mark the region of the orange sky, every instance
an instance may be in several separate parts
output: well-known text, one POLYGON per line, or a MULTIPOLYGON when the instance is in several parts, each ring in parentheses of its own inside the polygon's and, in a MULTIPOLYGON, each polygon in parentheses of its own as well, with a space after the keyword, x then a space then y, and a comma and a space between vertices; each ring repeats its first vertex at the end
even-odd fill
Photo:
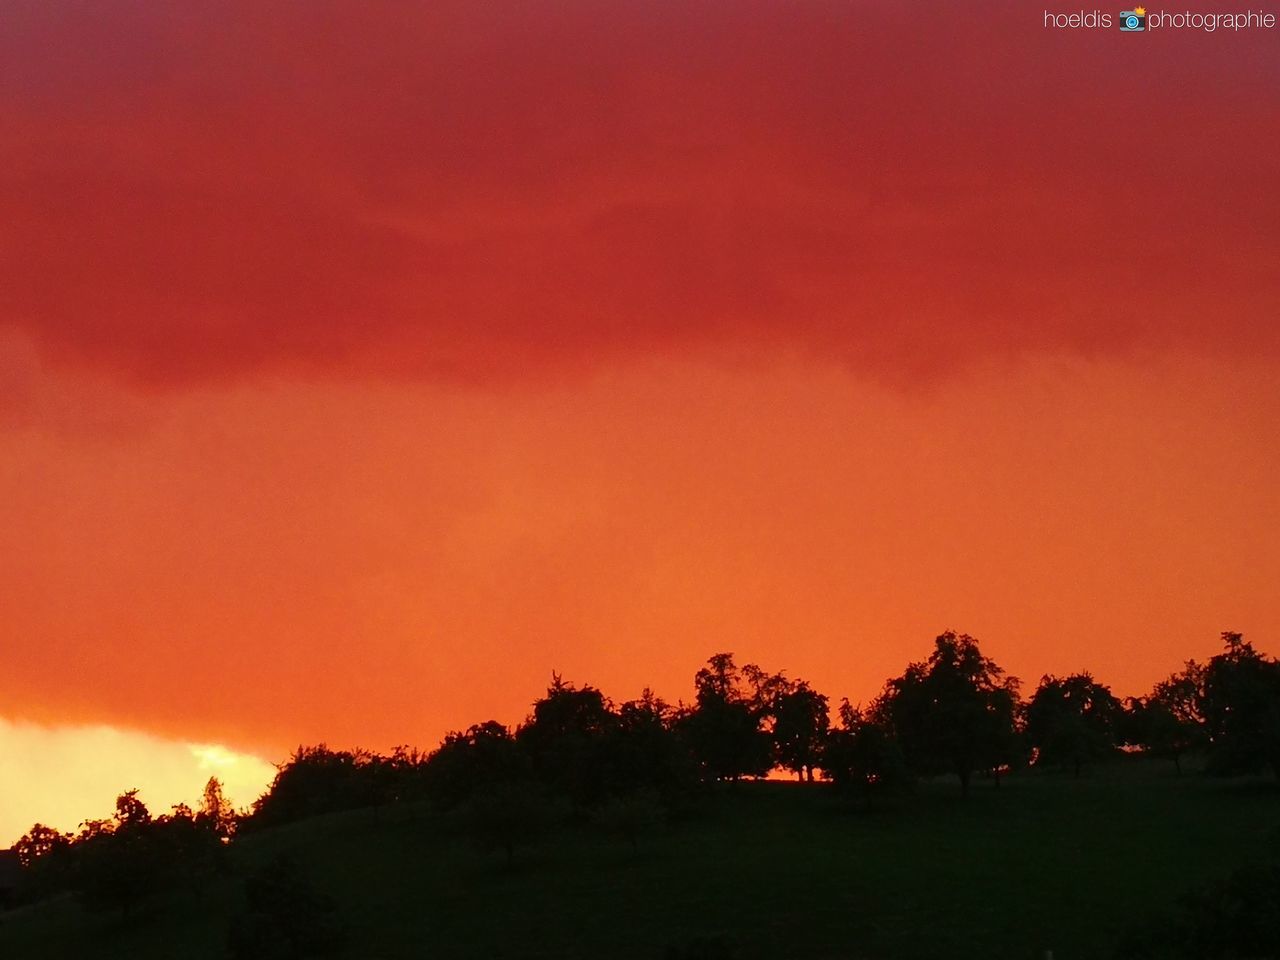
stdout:
POLYGON ((804 3, 322 3, 273 9, 233 2, 196 10, 48 2, 9 10, 0 55, 0 721, 0 843, 15 828, 14 797, 73 792, 21 762, 38 731, 135 730, 121 777, 208 743, 277 760, 298 742, 433 745, 445 730, 490 717, 517 721, 554 669, 626 699, 647 683, 672 700, 689 694, 693 670, 718 649, 808 678, 832 697, 867 698, 946 627, 967 631, 1024 680, 1088 667, 1122 694, 1139 693, 1187 657, 1212 655, 1225 628, 1277 650, 1280 568, 1280 386, 1280 68, 1273 34, 1050 32, 1026 5, 987 2, 941 12, 893 2, 804 3))

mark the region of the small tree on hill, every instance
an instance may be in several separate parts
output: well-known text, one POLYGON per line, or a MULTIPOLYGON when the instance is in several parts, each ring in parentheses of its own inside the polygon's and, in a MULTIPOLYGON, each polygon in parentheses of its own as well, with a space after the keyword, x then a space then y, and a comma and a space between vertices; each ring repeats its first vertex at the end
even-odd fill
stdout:
POLYGON ((788 689, 776 693, 771 704, 771 712, 773 717, 772 734, 777 764, 807 781, 813 781, 813 770, 820 762, 829 727, 828 698, 812 689, 806 681, 798 681, 788 689))
POLYGON ((1147 754, 1172 760, 1178 773, 1182 772, 1181 758, 1188 752, 1203 747, 1207 741, 1204 719, 1200 711, 1205 669, 1194 661, 1188 661, 1183 670, 1157 683, 1150 694, 1139 700, 1128 700, 1122 741, 1141 748, 1147 754))
POLYGON ((254 803, 253 826, 273 826, 321 814, 378 805, 387 799, 385 778, 379 776, 374 754, 364 750, 332 750, 324 744, 313 746, 300 746, 288 760, 280 766, 267 793, 254 803))
POLYGON ((30 899, 38 900, 67 888, 71 878, 72 836, 37 822, 22 838, 14 844, 13 849, 25 874, 24 892, 30 899))
POLYGON ((37 822, 27 833, 14 844, 13 849, 17 856, 20 864, 27 869, 33 869, 41 864, 57 857, 71 846, 72 836, 37 822))
POLYGON ((544 697, 535 702, 532 714, 516 732, 517 743, 532 761, 534 773, 553 790, 578 802, 589 803, 600 799, 607 793, 605 745, 619 722, 611 704, 598 689, 588 685, 578 688, 554 674, 544 697))
POLYGON ((199 812, 194 815, 197 824, 211 831, 220 838, 228 838, 234 833, 236 825, 236 814, 230 802, 225 798, 221 782, 215 777, 210 777, 203 791, 199 812))
POLYGON ((528 758, 519 750, 515 738, 507 728, 495 720, 471 726, 466 732, 450 732, 439 747, 427 757, 423 766, 423 776, 428 794, 435 805, 442 810, 452 809, 478 792, 491 789, 500 784, 530 778, 528 758))
POLYGON ((879 799, 902 793, 911 785, 911 775, 902 752, 889 730, 861 708, 852 706, 847 699, 842 701, 839 711, 840 725, 829 732, 821 763, 823 773, 841 793, 869 808, 879 799))
POLYGON ((164 887, 171 863, 155 840, 150 812, 133 789, 117 797, 115 818, 111 821, 87 822, 76 842, 76 880, 82 902, 87 908, 97 911, 118 911, 122 918, 128 919, 142 901, 164 887))
POLYGON ((1044 676, 1027 708, 1027 737, 1037 754, 1036 764, 1069 766, 1078 777, 1083 764, 1108 757, 1115 752, 1118 740, 1117 734, 1123 711, 1122 705, 1106 686, 1097 682, 1088 672, 1061 678, 1044 676))

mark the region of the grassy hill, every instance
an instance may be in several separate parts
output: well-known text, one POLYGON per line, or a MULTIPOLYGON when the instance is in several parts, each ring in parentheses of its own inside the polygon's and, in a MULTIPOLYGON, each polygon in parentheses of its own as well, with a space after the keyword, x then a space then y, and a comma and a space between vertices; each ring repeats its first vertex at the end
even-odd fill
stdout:
MULTIPOLYGON (((362 960, 401 958, 603 958, 660 960, 668 946, 700 936, 725 935, 740 958, 985 958, 1041 960, 1050 948, 1056 960, 1106 957, 1131 924, 1174 906, 1178 894, 1224 875, 1274 839, 1280 793, 1271 783, 1178 777, 1163 765, 1135 761, 1102 768, 1079 779, 1027 774, 1007 779, 999 788, 980 782, 966 802, 951 782, 926 783, 900 809, 870 814, 850 812, 823 787, 783 783, 743 783, 710 797, 698 815, 675 822, 634 849, 587 826, 558 829, 518 853, 510 868, 501 854, 480 852, 454 822, 407 806, 318 818, 241 839, 232 853, 237 869, 246 871, 284 851, 296 858, 316 885, 337 899, 350 942, 344 955, 362 960)), ((111 916, 88 916, 69 899, 8 915, 0 926, 0 958, 77 958, 223 958, 227 924, 241 897, 237 880, 197 896, 178 894, 151 906, 127 924, 111 916)))

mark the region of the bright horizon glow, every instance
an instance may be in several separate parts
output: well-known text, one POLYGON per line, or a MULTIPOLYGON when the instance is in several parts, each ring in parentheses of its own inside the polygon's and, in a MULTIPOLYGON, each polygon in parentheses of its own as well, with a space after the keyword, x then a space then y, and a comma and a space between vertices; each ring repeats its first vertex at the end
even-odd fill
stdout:
POLYGON ((180 802, 197 809, 208 778, 217 776, 229 801, 238 809, 248 805, 265 791, 276 769, 260 758, 236 752, 218 744, 197 744, 171 740, 138 731, 117 729, 105 725, 49 727, 0 718, 0 850, 17 840, 37 822, 73 833, 87 819, 110 819, 117 795, 136 787, 153 816, 167 813, 180 802))

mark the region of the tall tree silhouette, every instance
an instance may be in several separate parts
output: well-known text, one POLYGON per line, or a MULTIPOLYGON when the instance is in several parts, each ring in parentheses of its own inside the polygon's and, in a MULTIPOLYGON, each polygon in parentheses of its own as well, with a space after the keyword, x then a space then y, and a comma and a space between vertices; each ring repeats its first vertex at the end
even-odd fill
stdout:
POLYGON ((1210 770, 1222 774, 1246 773, 1268 768, 1280 778, 1280 662, 1261 654, 1237 632, 1222 633, 1225 650, 1211 659, 1206 668, 1199 705, 1211 744, 1210 770))
POLYGON ((1208 742, 1201 706, 1204 690, 1205 667, 1193 660, 1187 662, 1182 670, 1157 683, 1150 694, 1139 700, 1132 700, 1127 705, 1129 720, 1123 739, 1128 743, 1139 746, 1147 753, 1172 760, 1178 773, 1182 772, 1181 758, 1189 751, 1203 747, 1208 742))
POLYGON ((706 666, 695 675, 696 700, 694 707, 680 719, 680 728, 688 738, 693 753, 707 778, 719 780, 736 780, 743 776, 764 776, 772 765, 770 736, 762 729, 763 715, 742 687, 742 675, 729 652, 711 656, 706 666))
POLYGON ((198 824, 212 831, 220 838, 228 838, 234 833, 236 825, 236 813, 224 794, 221 782, 215 777, 211 777, 207 782, 203 791, 199 810, 195 817, 198 824))
POLYGON ((804 681, 797 681, 774 695, 770 708, 776 763, 804 780, 813 781, 815 768, 820 763, 830 724, 828 698, 814 690, 804 681))
POLYGON ((1017 702, 1017 681, 982 654, 974 638, 948 630, 936 638, 934 651, 926 662, 910 664, 902 676, 891 680, 873 708, 874 718, 893 733, 913 770, 920 775, 953 774, 959 778, 962 794, 967 795, 972 774, 978 770, 991 769, 1008 762, 1015 738, 1015 706, 1017 702))
POLYGON ((37 822, 12 848, 24 872, 23 892, 33 899, 39 899, 67 888, 71 880, 73 836, 37 822))
POLYGON ((117 798, 115 817, 109 821, 91 821, 83 828, 77 843, 76 880, 83 904, 93 910, 116 910, 127 920, 141 901, 162 888, 167 865, 149 827, 152 821, 150 811, 138 796, 138 789, 131 789, 117 798))

